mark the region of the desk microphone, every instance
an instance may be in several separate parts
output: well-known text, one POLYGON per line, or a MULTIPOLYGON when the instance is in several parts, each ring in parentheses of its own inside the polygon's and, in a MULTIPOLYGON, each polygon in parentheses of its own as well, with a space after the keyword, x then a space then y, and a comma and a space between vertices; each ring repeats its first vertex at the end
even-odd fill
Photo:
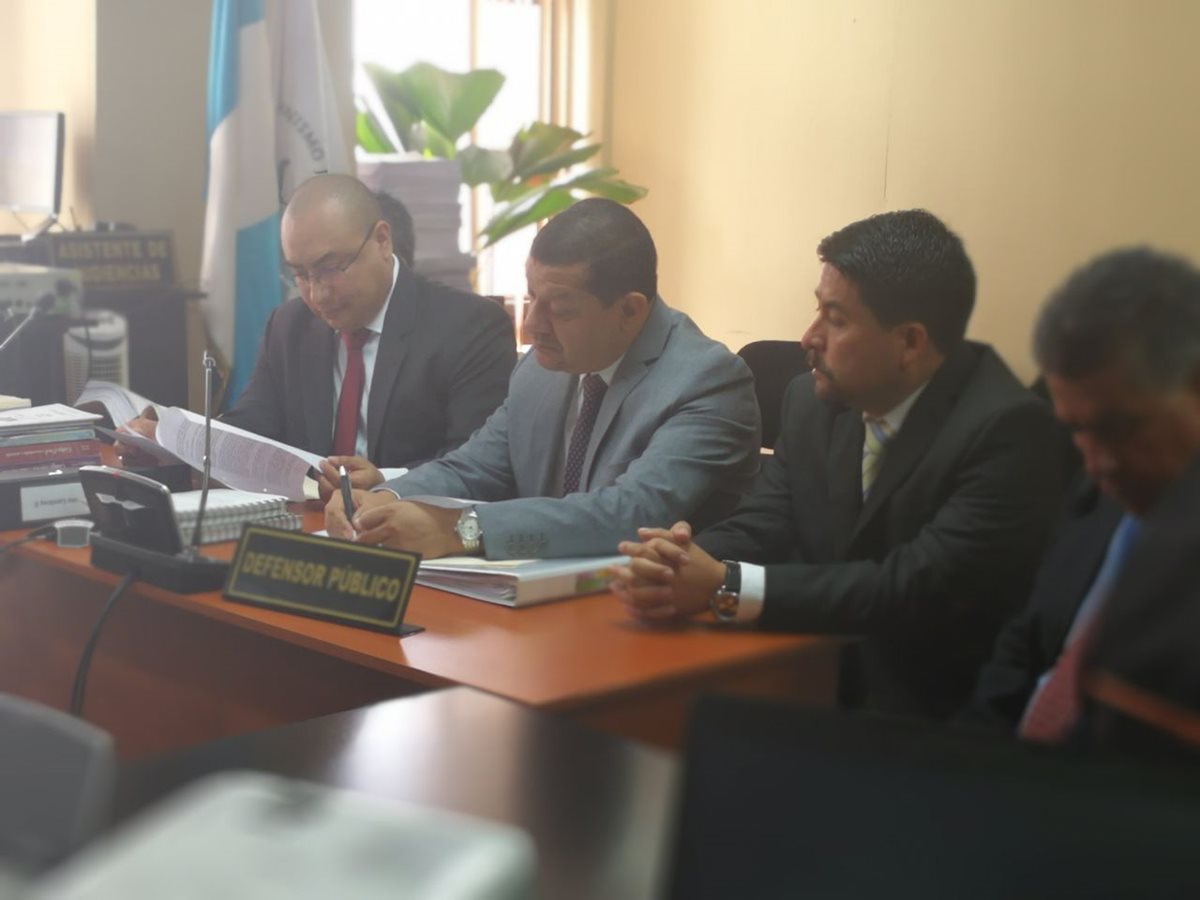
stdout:
POLYGON ((123 574, 132 574, 141 580, 180 593, 194 593, 219 589, 224 583, 229 564, 198 553, 211 475, 212 403, 212 383, 215 361, 206 351, 204 355, 205 377, 205 441, 200 505, 189 544, 183 547, 169 492, 165 486, 137 474, 103 466, 81 468, 81 481, 91 512, 101 531, 92 535, 92 562, 96 567, 123 574))

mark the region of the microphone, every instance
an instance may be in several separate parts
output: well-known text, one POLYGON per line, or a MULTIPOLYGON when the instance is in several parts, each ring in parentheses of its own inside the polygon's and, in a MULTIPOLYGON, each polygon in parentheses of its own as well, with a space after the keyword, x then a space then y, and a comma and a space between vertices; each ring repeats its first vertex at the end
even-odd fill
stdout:
POLYGON ((223 585, 229 568, 228 563, 198 553, 210 483, 211 463, 213 376, 216 360, 205 350, 205 443, 199 508, 189 544, 184 548, 167 487, 135 474, 102 466, 81 468, 81 477, 85 495, 101 532, 92 534, 92 565, 121 574, 133 573, 143 581, 181 593, 193 593, 218 589, 223 585), (136 507, 136 516, 129 513, 136 507))
POLYGON ((215 368, 215 359, 205 350, 203 354, 204 376, 204 411, 205 415, 204 428, 204 452, 202 462, 201 496, 190 542, 190 552, 193 557, 197 554, 202 532, 202 528, 210 486, 211 468, 212 416, 213 375, 215 368))

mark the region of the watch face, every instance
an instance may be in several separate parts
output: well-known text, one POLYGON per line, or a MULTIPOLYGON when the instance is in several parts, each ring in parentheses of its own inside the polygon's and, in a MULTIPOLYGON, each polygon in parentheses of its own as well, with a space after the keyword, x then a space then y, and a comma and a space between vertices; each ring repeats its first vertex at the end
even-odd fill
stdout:
POLYGON ((457 523, 455 529, 459 537, 464 541, 473 541, 479 538, 481 530, 477 517, 473 515, 464 514, 457 523))
POLYGON ((719 618, 726 619, 733 619, 737 614, 739 603, 739 595, 724 591, 718 591, 714 596, 712 602, 712 607, 713 611, 719 618))

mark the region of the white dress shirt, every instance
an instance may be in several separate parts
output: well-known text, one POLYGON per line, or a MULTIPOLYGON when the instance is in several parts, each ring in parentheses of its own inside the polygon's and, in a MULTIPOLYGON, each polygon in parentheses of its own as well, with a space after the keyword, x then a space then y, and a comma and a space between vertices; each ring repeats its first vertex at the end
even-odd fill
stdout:
MULTIPOLYGON (((393 275, 392 284, 384 303, 374 318, 365 327, 370 333, 363 345, 364 382, 359 412, 358 427, 355 443, 355 454, 366 459, 368 450, 367 430, 368 426, 368 408, 374 368, 386 315, 398 275, 399 267, 399 260, 393 254, 393 275)), ((337 343, 337 352, 333 374, 334 383, 333 402, 333 424, 336 429, 337 409, 347 363, 347 350, 339 332, 337 343)))

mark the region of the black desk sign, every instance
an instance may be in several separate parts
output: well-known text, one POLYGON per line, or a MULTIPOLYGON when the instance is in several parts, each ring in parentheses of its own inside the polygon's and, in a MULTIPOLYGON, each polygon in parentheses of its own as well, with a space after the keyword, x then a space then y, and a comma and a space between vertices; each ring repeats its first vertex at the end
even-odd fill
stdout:
POLYGON ((422 630, 420 626, 404 624, 403 619, 421 557, 417 553, 362 545, 346 541, 254 525, 245 526, 225 584, 224 596, 235 601, 301 615, 333 621, 341 624, 404 635, 422 630))

